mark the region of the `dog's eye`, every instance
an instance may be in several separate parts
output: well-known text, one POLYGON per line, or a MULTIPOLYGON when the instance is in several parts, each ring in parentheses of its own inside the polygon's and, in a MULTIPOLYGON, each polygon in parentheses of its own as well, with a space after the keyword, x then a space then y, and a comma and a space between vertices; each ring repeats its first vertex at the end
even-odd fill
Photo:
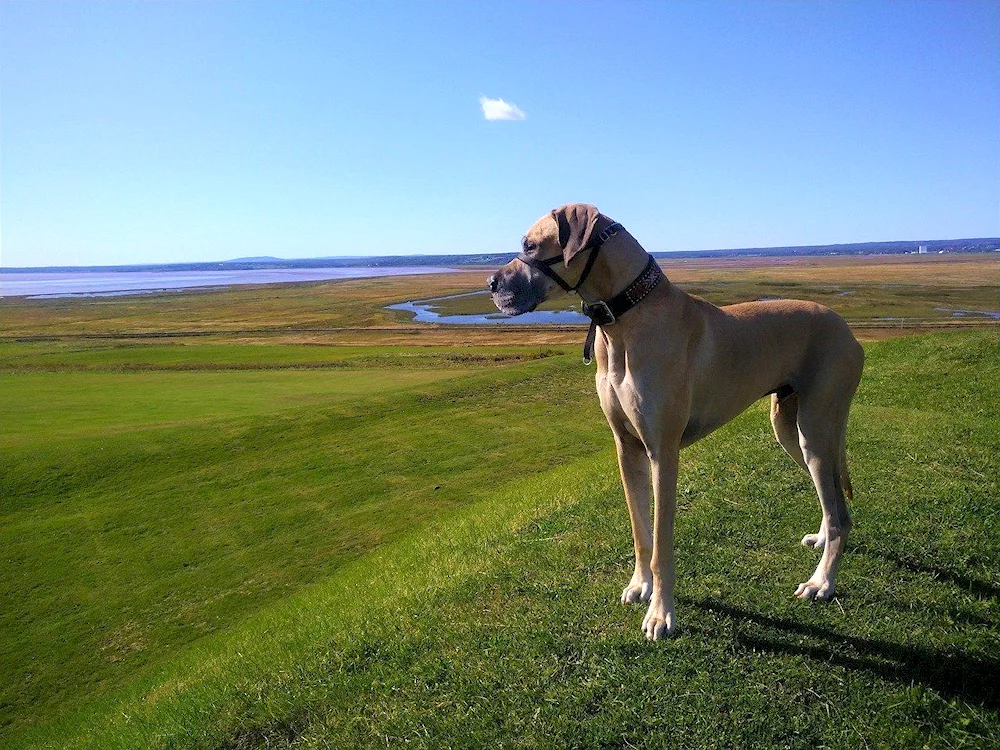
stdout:
POLYGON ((530 252, 538 248, 537 244, 531 241, 526 237, 522 239, 522 248, 524 252, 530 252))

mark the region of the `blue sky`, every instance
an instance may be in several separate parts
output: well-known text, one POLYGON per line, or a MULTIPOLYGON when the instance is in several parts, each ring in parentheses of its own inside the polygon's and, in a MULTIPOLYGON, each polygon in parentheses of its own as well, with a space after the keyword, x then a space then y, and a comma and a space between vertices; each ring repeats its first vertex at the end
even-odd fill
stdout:
POLYGON ((515 252, 524 229, 548 210, 567 201, 591 202, 625 225, 651 251, 1000 235, 1000 3, 990 0, 915 2, 376 2, 4 2, 0 6, 0 263, 5 266, 178 262, 264 255, 291 257, 416 253, 515 252), (524 119, 486 120, 480 100, 483 96, 517 106, 524 119))

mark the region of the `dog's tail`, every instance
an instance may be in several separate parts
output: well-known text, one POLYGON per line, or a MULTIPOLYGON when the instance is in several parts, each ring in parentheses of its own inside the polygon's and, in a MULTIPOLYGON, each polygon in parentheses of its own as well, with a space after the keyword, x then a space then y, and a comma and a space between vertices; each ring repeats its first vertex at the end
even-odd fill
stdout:
POLYGON ((854 497, 853 486, 851 481, 848 467, 846 447, 846 423, 841 436, 839 454, 839 473, 842 487, 847 503, 853 503, 854 497))

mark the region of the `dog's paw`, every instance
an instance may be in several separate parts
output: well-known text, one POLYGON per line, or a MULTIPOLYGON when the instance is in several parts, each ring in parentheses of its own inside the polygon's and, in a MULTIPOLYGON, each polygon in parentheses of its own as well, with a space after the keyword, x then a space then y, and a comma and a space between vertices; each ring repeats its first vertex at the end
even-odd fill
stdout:
POLYGON ((672 605, 668 607, 657 597, 652 600, 642 623, 642 629, 648 640, 662 640, 673 634, 675 630, 675 619, 672 605))
POLYGON ((819 551, 824 549, 827 539, 824 533, 820 532, 815 534, 807 534, 802 538, 801 543, 803 546, 814 549, 819 551))
POLYGON ((799 598, 805 600, 829 600, 834 595, 834 581, 831 579, 814 578, 808 581, 800 584, 795 591, 794 595, 799 598))
POLYGON ((651 597, 652 587, 651 579, 644 579, 634 576, 627 586, 623 589, 620 600, 622 604, 631 604, 648 601, 651 597))

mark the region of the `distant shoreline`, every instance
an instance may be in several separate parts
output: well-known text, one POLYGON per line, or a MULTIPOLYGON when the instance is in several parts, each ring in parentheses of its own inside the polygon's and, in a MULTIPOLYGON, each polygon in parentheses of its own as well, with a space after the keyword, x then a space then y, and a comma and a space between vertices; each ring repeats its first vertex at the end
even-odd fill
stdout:
MULTIPOLYGON (((146 272, 217 271, 221 272, 290 269, 373 268, 423 267, 447 268, 501 265, 513 257, 513 251, 509 253, 477 254, 416 255, 287 259, 266 257, 191 263, 81 266, 0 267, 0 272, 8 274, 33 273, 137 273, 146 272)), ((923 248, 928 254, 949 253, 984 253, 1000 250, 1000 238, 971 238, 967 239, 897 241, 801 246, 750 248, 696 251, 652 251, 652 255, 660 260, 671 259, 744 257, 780 257, 846 255, 891 255, 917 253, 923 248)))
POLYGON ((437 274, 454 272, 453 268, 432 266, 298 268, 290 267, 241 269, 227 266, 223 268, 213 267, 205 270, 168 268, 160 266, 125 271, 106 270, 51 269, 44 271, 10 273, 5 269, 0 269, 0 299, 18 298, 41 299, 111 297, 204 289, 218 289, 237 286, 315 282, 393 276, 437 274))

